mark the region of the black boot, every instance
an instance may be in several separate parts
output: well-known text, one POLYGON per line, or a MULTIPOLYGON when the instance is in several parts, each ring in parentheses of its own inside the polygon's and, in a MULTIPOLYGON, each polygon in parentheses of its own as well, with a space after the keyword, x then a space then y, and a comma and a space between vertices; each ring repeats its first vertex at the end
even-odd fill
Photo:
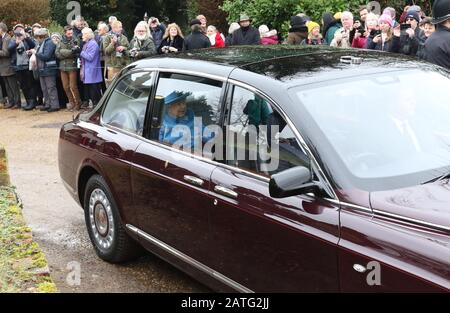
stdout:
POLYGON ((36 101, 37 100, 32 99, 31 100, 27 100, 27 106, 25 107, 24 108, 25 111, 30 111, 35 109, 37 104, 36 101))

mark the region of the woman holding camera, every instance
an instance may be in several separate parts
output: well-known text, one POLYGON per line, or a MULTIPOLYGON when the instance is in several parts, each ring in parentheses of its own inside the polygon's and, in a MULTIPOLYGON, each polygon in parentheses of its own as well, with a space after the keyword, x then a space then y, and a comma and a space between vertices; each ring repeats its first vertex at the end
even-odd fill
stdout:
POLYGON ((26 100, 27 105, 22 109, 27 110, 33 110, 37 105, 37 95, 34 86, 34 79, 33 74, 29 67, 30 59, 32 54, 31 49, 35 48, 35 43, 32 39, 29 34, 25 32, 25 28, 22 24, 18 24, 13 27, 15 37, 10 43, 8 49, 11 56, 11 62, 15 70, 18 81, 26 100))
POLYGON ((178 25, 172 22, 167 28, 164 36, 160 46, 158 49, 158 54, 165 54, 181 52, 183 50, 184 42, 184 37, 178 25))
POLYGON ((140 21, 137 25, 134 32, 135 35, 130 44, 130 49, 129 54, 133 61, 149 57, 156 54, 156 48, 150 32, 149 25, 144 21, 140 21))
POLYGON ((393 24, 393 21, 391 16, 387 14, 380 15, 378 22, 380 30, 372 30, 367 40, 365 47, 367 49, 398 53, 400 48, 400 30, 397 28, 392 28, 393 24))

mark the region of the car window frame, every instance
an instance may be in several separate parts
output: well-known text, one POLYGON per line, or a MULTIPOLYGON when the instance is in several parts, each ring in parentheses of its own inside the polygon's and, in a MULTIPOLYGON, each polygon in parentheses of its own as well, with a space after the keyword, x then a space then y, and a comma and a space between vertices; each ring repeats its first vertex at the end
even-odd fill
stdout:
POLYGON ((143 139, 144 137, 148 122, 147 117, 150 110, 150 100, 155 88, 155 79, 157 75, 156 71, 152 70, 142 69, 132 69, 126 72, 122 72, 121 76, 114 80, 114 84, 110 86, 108 93, 103 101, 101 110, 100 115, 100 125, 107 127, 136 138, 143 139), (152 75, 150 87, 150 91, 149 95, 147 99, 146 111, 144 121, 144 125, 143 134, 141 135, 126 130, 109 124, 104 121, 103 118, 105 111, 109 103, 109 101, 117 86, 121 81, 130 75, 138 74, 141 73, 151 73, 152 75))

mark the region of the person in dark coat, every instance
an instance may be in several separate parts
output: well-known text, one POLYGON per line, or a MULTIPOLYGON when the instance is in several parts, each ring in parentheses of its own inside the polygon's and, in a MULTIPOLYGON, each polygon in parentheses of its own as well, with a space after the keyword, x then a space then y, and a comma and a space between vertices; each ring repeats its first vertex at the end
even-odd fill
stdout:
POLYGON ((192 31, 192 33, 185 38, 184 45, 184 49, 185 51, 198 49, 209 48, 211 47, 211 43, 209 39, 203 32, 201 21, 198 19, 193 19, 190 24, 192 31))
POLYGON ((231 23, 229 27, 228 34, 226 37, 225 42, 226 47, 228 47, 232 45, 232 42, 233 34, 236 30, 240 28, 240 25, 238 23, 234 22, 232 23, 231 23))
POLYGON ((425 43, 424 53, 424 57, 426 61, 436 64, 445 68, 450 69, 450 9, 449 0, 436 0, 433 7, 433 24, 437 25, 437 30, 429 37, 425 43))
POLYGON ((135 36, 133 38, 130 43, 130 48, 129 53, 132 61, 134 61, 146 58, 156 54, 157 53, 155 45, 147 22, 141 20, 137 25, 134 32, 135 36))
POLYGON ((34 79, 32 71, 29 68, 31 54, 30 50, 36 47, 35 43, 29 35, 25 31, 23 25, 19 24, 13 27, 14 32, 22 36, 16 36, 16 40, 11 40, 8 48, 11 58, 11 63, 15 70, 18 81, 26 100, 27 105, 24 108, 24 110, 33 110, 37 105, 37 94, 34 85, 34 79))
POLYGON ((40 81, 43 93, 44 92, 45 106, 40 110, 50 112, 48 113, 59 111, 60 109, 57 86, 56 88, 56 78, 58 71, 56 56, 55 54, 56 46, 49 36, 48 29, 42 28, 37 31, 36 35, 39 45, 35 52, 37 61, 40 81))
POLYGON ((304 40, 308 38, 308 27, 306 26, 307 18, 300 16, 293 16, 291 19, 291 27, 290 27, 288 36, 285 43, 289 45, 300 45, 304 40))
POLYGON ((184 37, 181 30, 177 24, 173 23, 168 25, 163 40, 160 45, 158 49, 158 54, 165 54, 181 52, 184 46, 184 37))
POLYGON ((410 25, 410 28, 402 32, 400 39, 400 53, 407 55, 416 56, 418 53, 420 46, 424 46, 426 39, 424 31, 420 29, 419 25, 420 19, 419 13, 413 11, 409 11, 408 10, 405 23, 410 25))
POLYGON ((240 28, 233 33, 232 46, 245 45, 261 45, 261 40, 260 35, 258 29, 257 29, 250 25, 252 21, 247 14, 241 14, 239 21, 240 28))
POLYGON ((156 47, 160 46, 166 31, 166 26, 162 23, 159 22, 158 18, 154 17, 151 17, 149 21, 149 25, 152 37, 154 41, 156 47))

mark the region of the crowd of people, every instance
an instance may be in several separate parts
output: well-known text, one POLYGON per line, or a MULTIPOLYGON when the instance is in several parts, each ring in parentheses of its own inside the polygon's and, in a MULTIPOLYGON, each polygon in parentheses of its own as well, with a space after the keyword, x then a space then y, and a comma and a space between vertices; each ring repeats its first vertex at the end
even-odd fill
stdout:
POLYGON ((38 24, 29 26, 18 23, 10 31, 5 23, 0 23, 0 105, 7 109, 40 110, 54 113, 63 108, 73 111, 96 105, 107 87, 121 70, 131 62, 158 54, 168 54, 199 49, 246 45, 328 45, 334 47, 377 50, 403 54, 427 60, 450 69, 450 0, 436 0, 432 17, 427 17, 419 6, 406 6, 399 15, 393 7, 386 7, 380 16, 371 11, 367 6, 361 6, 355 15, 350 12, 324 13, 321 22, 312 21, 305 13, 291 17, 289 33, 285 39, 281 38, 280 32, 263 24, 256 28, 247 14, 241 14, 239 20, 230 25, 226 36, 213 25, 208 25, 206 16, 200 15, 190 22, 190 34, 186 37, 176 23, 166 25, 154 17, 138 22, 132 36, 128 36, 121 22, 112 15, 107 22, 99 22, 95 32, 80 15, 69 25, 65 26, 62 34, 56 33, 50 34, 49 30, 38 24), (21 102, 22 93, 26 103, 21 102))

